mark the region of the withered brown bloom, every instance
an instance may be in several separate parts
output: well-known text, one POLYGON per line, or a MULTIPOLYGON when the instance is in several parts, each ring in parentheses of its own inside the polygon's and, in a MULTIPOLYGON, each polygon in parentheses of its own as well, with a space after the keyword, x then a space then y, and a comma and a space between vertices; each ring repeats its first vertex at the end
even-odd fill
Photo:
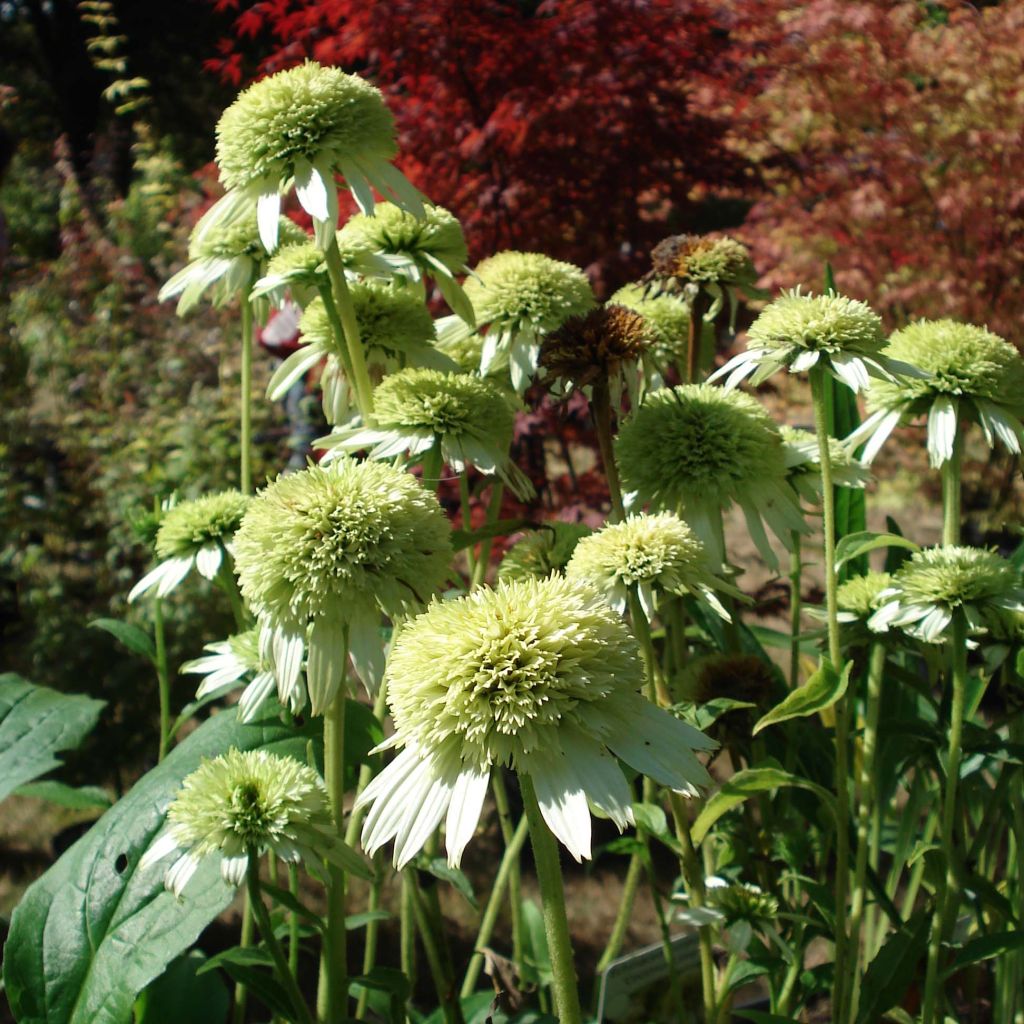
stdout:
POLYGON ((741 242, 726 236, 721 237, 681 234, 670 236, 659 243, 651 252, 652 270, 643 278, 646 283, 669 290, 686 284, 727 286, 753 282, 756 276, 748 249, 741 242))

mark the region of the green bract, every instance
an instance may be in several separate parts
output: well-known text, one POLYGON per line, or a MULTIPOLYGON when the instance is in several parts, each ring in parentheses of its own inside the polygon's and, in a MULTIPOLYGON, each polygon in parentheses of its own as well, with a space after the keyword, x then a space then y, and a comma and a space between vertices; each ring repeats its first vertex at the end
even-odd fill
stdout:
POLYGON ((632 819, 630 790, 610 751, 663 784, 689 793, 709 780, 693 751, 710 748, 706 737, 647 702, 638 692, 644 681, 638 646, 621 620, 599 594, 575 581, 554 577, 501 582, 496 590, 478 589, 457 600, 437 601, 400 631, 388 662, 387 683, 398 743, 406 748, 365 790, 358 805, 372 804, 363 826, 363 846, 369 853, 396 836, 396 863, 403 864, 417 852, 447 812, 447 842, 450 861, 457 862, 478 821, 492 764, 508 764, 531 777, 547 824, 577 859, 590 856, 590 801, 622 828, 632 819))
POLYGON ((752 384, 757 385, 780 369, 801 373, 820 365, 855 391, 866 387, 870 376, 892 377, 896 366, 880 353, 885 343, 881 320, 865 303, 836 294, 815 295, 803 294, 798 288, 781 295, 766 307, 748 331, 747 350, 725 364, 709 380, 725 376, 727 388, 735 387, 749 376, 752 384))
MULTIPOLYGON (((268 250, 260 239, 255 212, 233 221, 219 224, 204 233, 197 228, 190 239, 188 264, 165 283, 158 294, 160 302, 178 296, 177 313, 182 316, 195 306, 207 291, 212 290, 212 300, 215 305, 221 305, 236 296, 256 295, 253 285, 268 258, 268 250)), ((302 243, 306 238, 305 232, 289 218, 280 217, 277 230, 278 236, 287 244, 302 243)))
POLYGON ((505 251, 481 262, 464 286, 474 311, 476 323, 487 326, 479 370, 486 375, 499 352, 507 352, 510 362, 511 379, 517 391, 522 392, 536 369, 540 340, 544 335, 560 326, 571 317, 587 313, 596 303, 586 275, 576 266, 536 253, 505 251))
POLYGON ((317 772, 294 759, 256 750, 241 752, 233 748, 224 755, 206 761, 186 779, 167 812, 168 828, 146 853, 139 867, 143 871, 176 849, 180 854, 164 875, 167 888, 179 896, 204 857, 219 856, 224 881, 237 886, 243 881, 250 856, 269 852, 288 862, 306 861, 314 870, 326 851, 337 844, 326 789, 317 772))
POLYGON ((477 376, 454 374, 428 369, 409 368, 390 374, 375 388, 373 425, 345 428, 316 443, 318 447, 328 449, 327 462, 337 453, 369 450, 370 458, 390 458, 405 451, 419 458, 439 444, 443 459, 458 473, 464 472, 467 464, 475 465, 481 472, 498 475, 523 497, 533 494, 529 481, 509 459, 514 423, 514 410, 508 398, 493 384, 477 376))
POLYGON ((381 652, 379 629, 381 611, 390 616, 404 615, 420 607, 446 579, 451 556, 450 527, 435 497, 407 473, 380 462, 359 463, 343 457, 325 468, 316 466, 275 480, 255 498, 235 538, 236 566, 242 593, 263 624, 280 686, 290 692, 300 669, 288 656, 308 642, 307 685, 314 715, 323 712, 335 695, 342 673, 346 630, 349 652, 360 675, 369 686, 379 677, 381 652))
POLYGON ((341 173, 363 211, 372 214, 374 203, 371 185, 420 216, 424 212, 420 196, 390 162, 396 153, 393 118, 379 90, 357 76, 309 61, 267 77, 246 88, 224 112, 217 126, 216 158, 222 181, 228 193, 203 221, 203 232, 220 221, 233 219, 255 202, 258 206, 261 235, 270 250, 275 247, 275 227, 282 192, 294 183, 299 202, 313 218, 318 242, 325 247, 331 243, 338 217, 337 190, 333 175, 341 173))
POLYGON ((526 534, 507 550, 497 572, 498 580, 506 580, 548 577, 553 572, 561 574, 568 563, 579 540, 594 532, 585 524, 556 521, 548 521, 526 534))
POLYGON ((156 596, 163 597, 170 593, 194 566, 207 579, 213 579, 220 571, 225 553, 230 550, 232 539, 252 499, 236 491, 225 491, 175 505, 164 514, 157 532, 155 545, 157 556, 163 561, 133 588, 128 597, 130 602, 154 587, 156 596))
POLYGON ((956 436, 962 422, 978 422, 990 446, 998 439, 1012 452, 1019 455, 1024 434, 1024 363, 1015 347, 983 327, 946 320, 916 322, 892 334, 884 355, 920 369, 921 376, 873 382, 866 398, 872 414, 845 442, 852 448, 867 440, 863 458, 870 462, 896 425, 926 415, 928 423, 928 449, 932 466, 939 466, 952 457, 956 436))
POLYGON ((911 635, 926 642, 935 643, 945 639, 954 614, 963 614, 971 632, 984 632, 994 624, 1006 619, 1007 613, 1024 611, 1024 593, 1019 572, 1007 561, 993 551, 961 546, 943 546, 916 552, 895 573, 890 587, 880 593, 877 599, 878 609, 869 620, 869 626, 876 631, 884 631, 894 626, 902 628, 911 635))
POLYGON ((748 395, 703 384, 680 386, 651 393, 623 426, 614 446, 623 484, 638 504, 649 504, 656 510, 677 511, 693 528, 716 564, 725 561, 721 516, 734 502, 742 508, 752 537, 769 565, 778 564, 765 535, 762 518, 785 545, 791 543, 791 533, 807 531, 794 491, 787 484, 784 446, 778 429, 766 411, 748 395))
POLYGON ((713 590, 718 589, 738 594, 712 573, 704 546, 687 524, 673 513, 632 515, 623 522, 610 525, 579 541, 566 569, 566 577, 585 580, 605 594, 619 613, 625 612, 629 592, 635 588, 648 619, 655 615, 658 592, 681 595, 690 594, 701 597, 725 619, 730 617, 713 590))

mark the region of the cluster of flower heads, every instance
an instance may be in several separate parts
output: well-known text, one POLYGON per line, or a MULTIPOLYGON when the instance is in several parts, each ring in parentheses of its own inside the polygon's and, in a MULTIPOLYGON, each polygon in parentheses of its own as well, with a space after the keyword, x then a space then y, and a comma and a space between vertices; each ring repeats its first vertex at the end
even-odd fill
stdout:
POLYGON ((870 463, 896 425, 927 416, 927 444, 931 465, 937 468, 953 456, 955 439, 963 423, 979 423, 990 446, 998 439, 1011 453, 1020 454, 1024 428, 1024 361, 1012 345, 984 328, 948 320, 922 320, 893 333, 883 355, 918 368, 922 375, 891 381, 873 381, 866 395, 871 414, 846 442, 851 448, 866 442, 862 459, 870 463))
MULTIPOLYGON (((482 261, 465 284, 465 292, 473 308, 475 323, 484 332, 479 372, 486 376, 501 353, 507 357, 512 385, 522 394, 536 370, 541 340, 571 317, 586 314, 596 303, 587 276, 579 268, 538 253, 504 251, 482 261)), ((469 335, 473 328, 459 317, 450 317, 439 323, 439 336, 445 340, 469 335)))
POLYGON ((369 855, 394 838, 396 865, 405 865, 444 819, 449 862, 457 865, 479 819, 492 765, 509 765, 532 779, 546 825, 577 859, 590 857, 590 802, 622 829, 632 821, 632 795, 616 757, 664 785, 688 794, 711 781, 695 755, 714 746, 701 733, 654 706, 641 695, 643 671, 636 641, 603 596, 579 582, 553 575, 549 578, 502 581, 494 590, 480 589, 456 600, 437 601, 402 629, 389 657, 386 678, 396 732, 392 742, 405 748, 362 793, 356 806, 368 805, 361 840, 369 855))
POLYGON ((584 580, 606 595, 615 609, 621 613, 625 611, 630 591, 634 589, 648 620, 656 614, 658 594, 692 595, 703 599, 722 617, 728 620, 730 616, 714 591, 718 590, 739 597, 739 592, 715 575, 703 545, 686 523, 671 512, 654 514, 636 514, 619 523, 610 525, 578 542, 566 568, 567 578, 584 580))
POLYGON ((808 531, 796 494, 788 484, 785 451, 779 430, 763 407, 751 396, 701 383, 652 392, 622 427, 614 446, 621 479, 634 505, 649 504, 653 509, 677 512, 693 529, 716 564, 726 562, 721 513, 735 503, 743 511, 752 539, 769 565, 778 565, 764 528, 765 521, 784 545, 790 545, 792 534, 808 531))
POLYGON ((267 77, 245 89, 225 111, 217 126, 216 159, 222 183, 228 191, 199 224, 203 233, 256 207, 261 238, 269 252, 277 248, 277 231, 282 195, 293 186, 301 206, 313 219, 318 243, 325 249, 332 244, 339 212, 335 174, 341 174, 357 203, 366 214, 374 211, 373 187, 419 217, 424 214, 423 199, 391 162, 397 152, 393 119, 380 91, 358 76, 310 62, 267 77))
POLYGON ((145 871, 172 853, 177 855, 165 872, 165 886, 178 897, 206 857, 219 857, 222 877, 234 887, 243 882, 251 859, 269 852, 287 863, 304 862, 312 872, 323 877, 322 863, 326 859, 361 877, 370 877, 362 857, 338 839, 325 787, 317 772, 294 759, 260 750, 242 751, 232 748, 224 755, 205 761, 186 778, 167 811, 167 826, 141 858, 139 869, 145 871))
POLYGON ((514 425, 515 408, 508 395, 484 378, 412 367, 388 375, 375 389, 373 424, 346 427, 317 442, 317 447, 326 449, 325 464, 340 454, 367 450, 370 459, 387 459, 406 452, 415 460, 438 446, 444 461, 460 474, 471 464, 484 474, 496 475, 526 500, 534 494, 531 483, 509 457, 514 425))
POLYGON ((233 538, 252 500, 238 491, 228 490, 181 503, 170 508, 162 518, 156 535, 155 546, 160 563, 134 586, 127 597, 130 603, 151 589, 159 597, 166 597, 194 568, 205 578, 212 581, 221 570, 226 555, 231 554, 233 538))
POLYGON ((322 713, 331 703, 341 682, 346 648, 362 681, 373 690, 382 672, 380 615, 400 616, 420 608, 446 579, 451 555, 450 527, 434 495, 423 488, 412 475, 387 464, 340 458, 327 467, 314 466, 302 472, 280 477, 255 498, 235 538, 236 564, 242 594, 261 623, 261 648, 276 676, 282 703, 301 706, 305 702, 300 674, 303 647, 307 650, 306 685, 313 714, 322 713))

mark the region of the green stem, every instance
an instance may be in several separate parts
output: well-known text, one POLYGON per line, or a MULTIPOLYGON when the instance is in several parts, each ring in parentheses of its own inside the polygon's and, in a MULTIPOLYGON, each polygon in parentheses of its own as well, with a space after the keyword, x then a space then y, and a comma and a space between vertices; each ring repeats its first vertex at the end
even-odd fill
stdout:
POLYGON ((412 869, 405 869, 401 874, 400 929, 400 966, 402 971, 410 981, 410 985, 415 989, 417 969, 415 938, 416 934, 415 915, 413 903, 413 883, 411 873, 412 869))
POLYGON ((335 352, 348 379, 352 380, 352 372, 344 330, 329 283, 323 282, 318 290, 322 300, 335 343, 335 352))
POLYGON ((557 844, 543 818, 531 778, 523 772, 519 777, 542 900, 545 928, 553 977, 553 988, 559 1024, 582 1024, 582 1015, 573 960, 573 953, 566 912, 565 897, 557 844))
POLYGON ((630 858, 624 882, 616 917, 604 950, 595 969, 595 975, 600 976, 618 955, 623 945, 629 927, 632 922, 634 902, 644 870, 643 860, 639 852, 634 852, 630 858))
MULTIPOLYGON (((511 862, 508 882, 510 915, 512 930, 513 961, 521 971, 524 952, 520 858, 517 851, 511 862)), ((525 829, 525 819, 521 819, 519 825, 514 826, 511 809, 504 778, 500 769, 492 773, 492 781, 501 832, 506 849, 514 842, 517 829, 525 829)), ((522 838, 519 843, 520 849, 523 843, 522 838)))
POLYGON ((254 916, 262 938, 274 962, 278 980, 289 996, 298 1019, 303 1024, 314 1024, 314 1020, 307 1006, 282 949, 274 933, 269 914, 262 900, 259 878, 259 859, 256 852, 253 848, 248 854, 247 878, 248 892, 254 916))
POLYGON ((800 534, 793 530, 791 535, 790 586, 790 649, 789 682, 791 690, 799 687, 800 671, 800 645, 802 602, 801 586, 802 578, 802 554, 800 534))
MULTIPOLYGON (((345 835, 345 843, 351 847, 357 847, 359 842, 360 827, 369 807, 364 805, 350 813, 345 835)), ((382 679, 374 702, 373 711, 375 719, 383 725, 387 700, 386 682, 382 679)), ((360 769, 355 794, 357 799, 373 778, 373 767, 368 763, 364 763, 360 769)))
POLYGON ((602 378, 592 387, 591 409, 601 457, 609 489, 611 512, 609 519, 612 523, 622 521, 625 517, 621 488, 614 452, 612 438, 612 414, 610 396, 607 381, 602 378))
MULTIPOLYGON (((482 543, 478 554, 471 582, 471 589, 475 589, 484 583, 489 565, 493 539, 487 537, 482 543)), ((504 485, 502 481, 496 479, 492 486, 492 490, 486 517, 486 525, 491 526, 496 522, 499 516, 504 492, 504 485)))
MULTIPOLYGON (((460 998, 467 999, 474 993, 484 961, 484 955, 478 951, 488 945, 498 919, 506 889, 510 890, 513 871, 518 869, 519 858, 528 833, 527 820, 525 816, 520 821, 511 838, 506 844, 490 896, 482 917, 480 926, 474 945, 474 952, 461 987, 460 998)), ((513 960, 519 967, 522 963, 521 938, 519 939, 520 951, 516 954, 514 945, 513 960)))
MULTIPOLYGON (((293 976, 297 978, 300 947, 299 932, 299 916, 294 911, 289 914, 288 941, 288 958, 289 968, 293 976)), ((293 863, 288 863, 289 891, 294 898, 299 899, 299 877, 298 866, 293 863)))
MULTIPOLYGON (((327 897, 327 921, 321 960, 317 1007, 318 1015, 328 1024, 342 1024, 347 1018, 348 997, 346 915, 346 874, 339 866, 328 864, 329 882, 327 897)), ((337 694, 324 715, 324 751, 325 781, 338 834, 342 836, 342 823, 344 815, 344 740, 346 697, 345 669, 348 658, 348 637, 346 631, 341 662, 343 667, 342 678, 337 694)))
POLYGON ((943 511, 943 528, 942 541, 943 545, 956 545, 960 544, 961 528, 961 483, 963 440, 963 435, 958 425, 951 457, 943 465, 941 471, 943 511))
POLYGON ((350 292, 336 241, 332 240, 325 254, 328 273, 337 311, 341 320, 352 376, 351 383, 364 424, 371 425, 373 415, 373 386, 369 374, 350 292))
POLYGON ((241 326, 242 340, 240 395, 241 412, 240 441, 240 490, 245 494, 253 494, 252 471, 252 375, 254 326, 252 306, 248 299, 248 290, 241 301, 241 326))
MULTIPOLYGON (((369 976, 376 965, 380 920, 370 919, 366 926, 362 973, 369 976)), ((384 868, 383 859, 379 853, 374 858, 374 875, 367 903, 367 911, 372 912, 380 910, 384 868)), ((364 1018, 370 993, 370 989, 364 986, 360 991, 357 1001, 356 1019, 364 1018)))
POLYGON ((876 764, 877 739, 880 715, 882 685, 887 651, 882 643, 876 642, 872 645, 869 657, 864 730, 858 791, 857 840, 850 920, 850 963, 851 969, 850 1018, 856 1017, 861 987, 861 966, 863 962, 862 931, 866 901, 865 881, 868 862, 869 838, 877 789, 876 764))
MULTIPOLYGON (((849 819, 850 815, 849 776, 848 698, 844 695, 834 706, 835 721, 836 769, 835 775, 838 829, 836 839, 835 913, 836 922, 833 1011, 840 1024, 847 1019, 846 992, 848 944, 846 926, 849 874, 849 819)), ((837 600, 835 493, 830 455, 825 389, 827 382, 824 369, 819 366, 811 370, 810 376, 816 433, 818 441, 822 489, 825 577, 829 659, 834 671, 841 674, 843 667, 840 640, 837 600)))
MULTIPOLYGON (((243 949, 251 946, 253 938, 253 925, 252 902, 248 889, 244 894, 243 912, 239 945, 243 949)), ((244 1024, 246 1014, 247 998, 247 988, 243 983, 239 982, 235 984, 232 1017, 232 1024, 244 1024)))
POLYGON ((159 738, 158 761, 162 761, 167 753, 171 738, 170 733, 170 683, 165 628, 162 607, 162 598, 156 597, 153 602, 154 634, 158 688, 160 725, 159 726, 159 738))
POLYGON ((962 731, 966 698, 967 676, 967 623, 961 611, 954 612, 948 651, 950 658, 952 692, 946 773, 940 840, 945 864, 945 881, 935 894, 935 904, 929 945, 922 1018, 923 1024, 934 1024, 937 1018, 939 1003, 939 962, 943 940, 958 907, 959 895, 959 873, 957 869, 953 837, 956 814, 956 802, 960 767, 962 731))
MULTIPOLYGON (((468 533, 472 530, 471 507, 471 498, 468 480, 468 467, 459 476, 460 507, 462 522, 462 529, 468 533)), ((473 545, 469 544, 466 549, 466 553, 470 580, 474 578, 476 570, 476 559, 473 545)))
POLYGON ((220 567, 217 574, 216 581, 220 588, 226 595, 229 601, 236 627, 240 631, 244 631, 250 623, 250 619, 245 607, 233 569, 233 558, 222 546, 222 558, 220 567))
POLYGON ((439 440, 435 440, 434 445, 424 453, 421 465, 421 482, 426 489, 436 491, 440 489, 443 467, 443 458, 439 440))
POLYGON ((699 370, 704 317, 710 305, 709 297, 705 293, 703 289, 699 288, 690 306, 690 318, 688 328, 687 368, 686 382, 696 384, 699 370))
POLYGON ((418 885, 414 868, 408 868, 407 872, 411 885, 411 904, 441 1008, 446 1024, 465 1024, 459 1001, 456 996, 442 950, 441 937, 436 933, 426 899, 418 885))

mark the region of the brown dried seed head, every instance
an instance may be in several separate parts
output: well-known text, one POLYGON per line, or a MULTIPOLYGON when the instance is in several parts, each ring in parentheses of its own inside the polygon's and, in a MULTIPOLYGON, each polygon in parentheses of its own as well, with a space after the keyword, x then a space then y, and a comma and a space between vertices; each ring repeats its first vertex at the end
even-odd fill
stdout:
POLYGON ((753 278, 753 269, 748 249, 741 242, 729 237, 716 237, 682 234, 668 237, 656 245, 651 254, 652 269, 647 278, 653 280, 672 278, 685 281, 725 284, 753 278))
POLYGON ((614 376, 624 363, 637 361, 652 343, 652 332, 642 316, 623 306, 611 304, 593 310, 586 315, 573 317, 546 338, 541 349, 539 361, 548 379, 558 379, 580 387, 614 376))

